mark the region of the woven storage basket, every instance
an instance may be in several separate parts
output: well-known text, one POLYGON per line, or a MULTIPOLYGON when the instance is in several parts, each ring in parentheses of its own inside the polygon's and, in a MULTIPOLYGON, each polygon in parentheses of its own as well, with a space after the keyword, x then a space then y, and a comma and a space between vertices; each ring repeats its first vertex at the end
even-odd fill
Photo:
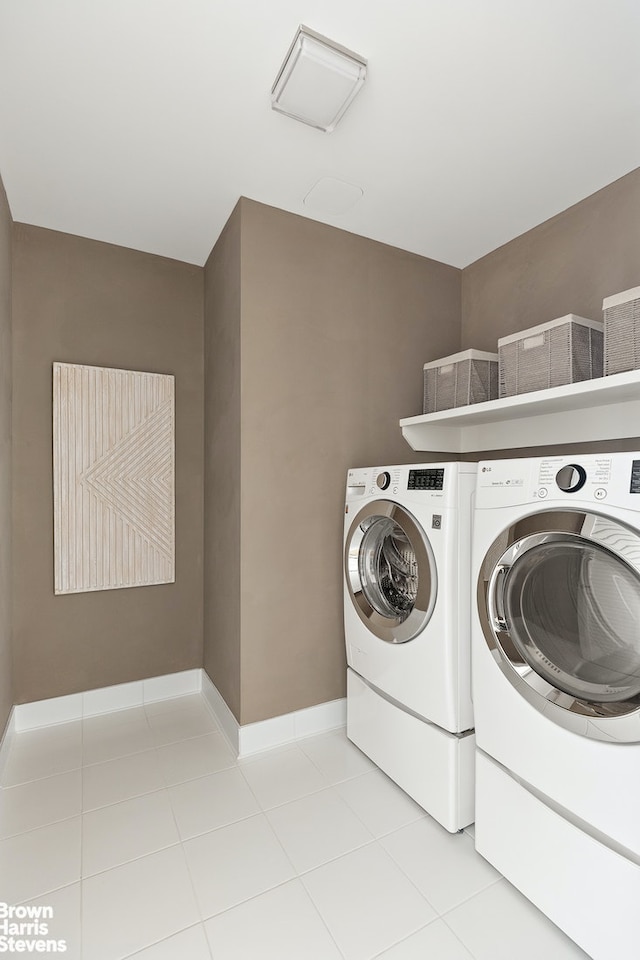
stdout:
POLYGON ((508 397, 603 376, 603 323, 571 314, 500 339, 498 343, 499 367, 499 397, 508 397))
POLYGON ((424 380, 423 413, 431 413, 497 398, 498 370, 498 355, 491 353, 470 349, 447 357, 424 364, 424 380))
POLYGON ((604 374, 608 375, 640 368, 640 286, 604 299, 603 304, 604 326, 604 374))

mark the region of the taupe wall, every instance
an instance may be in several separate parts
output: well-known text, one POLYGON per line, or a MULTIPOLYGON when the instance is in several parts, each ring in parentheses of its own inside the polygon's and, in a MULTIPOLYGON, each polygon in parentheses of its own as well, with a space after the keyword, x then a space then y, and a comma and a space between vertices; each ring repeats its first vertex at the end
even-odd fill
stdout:
POLYGON ((640 284, 640 168, 631 173, 467 267, 462 271, 462 346, 497 351, 497 338, 572 313, 594 319, 602 319, 602 301, 604 297, 640 284))
POLYGON ((11 248, 12 221, 3 185, 0 180, 0 737, 13 704, 11 632, 11 379, 11 248))
POLYGON ((118 247, 21 224, 14 225, 13 318, 14 322, 13 469, 13 621, 15 701, 20 703, 202 666, 203 474, 203 269, 118 247), (51 438, 53 360, 176 374, 176 584, 55 597, 53 591, 52 465, 51 438))
POLYGON ((240 637, 241 409, 240 337, 241 333, 241 268, 240 253, 241 231, 240 204, 238 204, 216 245, 205 267, 205 528, 204 605, 204 667, 236 717, 240 716, 241 689, 240 656, 240 637))
MULTIPOLYGON (((460 273, 456 269, 244 199, 240 203, 241 297, 238 312, 235 265, 237 220, 216 248, 207 268, 207 318, 221 310, 228 330, 218 343, 217 370, 238 363, 238 346, 234 332, 240 329, 240 519, 232 499, 227 538, 213 550, 232 544, 240 524, 240 631, 231 623, 221 632, 214 619, 206 618, 204 664, 212 664, 212 678, 221 690, 238 690, 234 649, 239 655, 240 706, 232 708, 243 725, 345 696, 345 662, 342 617, 342 523, 346 470, 351 466, 419 460, 402 439, 397 420, 422 412, 422 362, 459 349, 460 273), (232 288, 221 306, 213 306, 213 271, 232 288), (223 276, 221 265, 230 256, 234 280, 223 276), (225 660, 214 652, 223 646, 225 660)), ((226 479, 238 477, 237 452, 231 436, 237 430, 238 398, 227 383, 216 384, 207 387, 231 408, 225 443, 229 451, 226 479)), ((220 611, 226 597, 235 602, 237 583, 231 586, 206 579, 205 592, 213 609, 220 611)), ((215 484, 208 489, 206 511, 216 490, 215 484)))
MULTIPOLYGON (((462 346, 496 351, 499 337, 572 313, 594 319, 602 319, 602 301, 604 297, 640 285, 640 168, 462 270, 462 346)), ((640 448, 640 426, 637 439, 562 446, 562 450, 630 450, 640 448)), ((493 456, 523 456, 539 452, 541 448, 524 448, 514 451, 485 451, 480 458, 487 459, 493 456)))
MULTIPOLYGON (((461 271, 247 200, 240 200, 204 271, 196 267, 24 225, 14 226, 14 526, 14 692, 12 697, 7 647, 9 612, 8 496, 10 375, 1 365, 9 354, 11 221, 3 194, 0 201, 0 722, 11 704, 203 665, 243 725, 344 696, 341 557, 344 480, 348 466, 437 459, 429 452, 413 453, 402 439, 397 420, 422 411, 422 362, 468 346, 494 350, 498 336, 571 312, 598 317, 603 296, 640 283, 640 170, 621 180, 461 271), (175 373, 177 408, 177 583, 173 585, 54 598, 53 594, 51 472, 51 364, 55 359, 175 373), (206 459, 206 508, 203 521, 203 472, 206 459), (203 278, 205 282, 206 339, 203 335, 203 278), (206 542, 203 626, 203 538, 206 542)), ((622 449, 640 445, 638 439, 607 445, 622 449)))

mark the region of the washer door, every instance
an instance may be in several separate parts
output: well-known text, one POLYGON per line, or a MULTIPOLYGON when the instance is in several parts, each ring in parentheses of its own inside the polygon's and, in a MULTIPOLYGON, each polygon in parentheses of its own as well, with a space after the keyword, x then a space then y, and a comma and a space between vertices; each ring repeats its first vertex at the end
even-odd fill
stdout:
POLYGON ((435 604, 437 588, 437 580, 434 556, 426 535, 416 519, 405 509, 393 501, 377 500, 364 507, 354 518, 346 538, 344 563, 346 583, 350 597, 361 620, 376 637, 391 643, 403 643, 411 640, 421 632, 431 617, 435 604))
POLYGON ((589 513, 551 511, 524 518, 497 538, 486 556, 478 586, 478 605, 485 638, 505 676, 532 705, 564 727, 594 738, 637 742, 640 738, 640 535, 613 519, 589 513))

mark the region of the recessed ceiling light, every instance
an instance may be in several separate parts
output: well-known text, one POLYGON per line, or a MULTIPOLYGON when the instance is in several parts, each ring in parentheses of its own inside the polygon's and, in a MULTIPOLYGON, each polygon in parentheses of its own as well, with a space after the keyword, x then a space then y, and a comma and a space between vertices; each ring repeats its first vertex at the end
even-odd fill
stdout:
POLYGON ((289 50, 272 88, 272 105, 273 109, 324 131, 331 132, 356 96, 366 77, 367 63, 365 59, 328 39, 301 25, 289 50))

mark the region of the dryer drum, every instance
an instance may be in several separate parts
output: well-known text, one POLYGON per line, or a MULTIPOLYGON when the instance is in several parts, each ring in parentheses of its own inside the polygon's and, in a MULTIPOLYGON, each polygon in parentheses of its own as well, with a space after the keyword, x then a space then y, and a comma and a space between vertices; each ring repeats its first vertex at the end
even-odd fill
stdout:
POLYGON ((599 545, 569 541, 564 543, 539 544, 526 551, 510 569, 503 582, 503 608, 514 645, 533 669, 564 692, 594 702, 614 702, 640 694, 640 653, 637 640, 637 625, 640 621, 640 580, 636 574, 599 545))
POLYGON ((486 552, 478 582, 478 612, 485 639, 501 672, 531 705, 568 729, 597 738, 635 743, 640 739, 640 540, 638 532, 609 516, 566 510, 540 512, 524 517, 502 532, 486 552))

